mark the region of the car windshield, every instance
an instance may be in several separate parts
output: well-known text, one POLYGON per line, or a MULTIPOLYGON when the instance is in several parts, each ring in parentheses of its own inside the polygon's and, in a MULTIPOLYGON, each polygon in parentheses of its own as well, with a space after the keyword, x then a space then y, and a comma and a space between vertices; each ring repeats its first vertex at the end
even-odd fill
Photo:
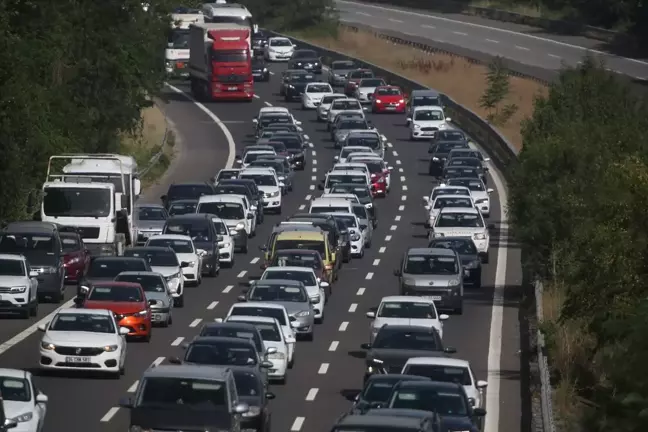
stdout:
POLYGON ((284 135, 279 133, 274 135, 273 136, 273 140, 278 141, 284 144, 286 148, 291 149, 302 149, 302 143, 299 137, 292 135, 284 135))
MULTIPOLYGON (((208 242, 212 241, 211 234, 207 220, 185 221, 177 221, 171 220, 166 223, 163 233, 167 234, 184 235, 192 238, 194 242, 208 242)), ((221 215, 216 214, 216 216, 223 218, 221 215)), ((210 213, 215 214, 211 210, 210 213)))
POLYGON ((433 381, 440 382, 446 382, 459 384, 463 386, 469 386, 473 384, 469 370, 467 367, 454 367, 441 365, 425 364, 412 364, 407 366, 403 372, 404 374, 420 376, 429 378, 433 381))
POLYGON ((354 194, 359 198, 367 198, 370 194, 368 188, 349 185, 336 185, 331 188, 330 193, 350 193, 354 194))
POLYGON ((234 179, 238 178, 239 170, 221 170, 218 175, 216 180, 218 181, 226 179, 234 179))
POLYGON ((436 209, 445 208, 443 207, 454 208, 472 208, 473 206, 471 199, 467 197, 466 198, 450 197, 440 197, 435 200, 434 207, 436 209))
POLYGON ((171 203, 169 207, 169 215, 172 216, 188 214, 192 214, 196 212, 197 201, 193 201, 194 202, 171 203))
POLYGON ((237 203, 217 202, 207 202, 203 203, 200 203, 198 207, 198 212, 212 214, 226 220, 239 220, 245 218, 244 211, 242 204, 237 203))
POLYGON ((168 377, 151 377, 145 379, 136 406, 146 408, 181 409, 208 411, 218 408, 222 410, 229 410, 229 400, 227 396, 227 388, 225 382, 216 380, 209 380, 168 377))
POLYGON ((458 266, 455 257, 451 256, 433 255, 408 255, 404 273, 414 275, 456 275, 458 272, 458 266))
POLYGON ((323 93, 332 92, 332 88, 327 84, 312 84, 307 87, 306 92, 309 93, 323 93))
POLYGON ((104 333, 115 333, 115 329, 112 318, 107 315, 103 315, 87 313, 81 313, 77 314, 71 313, 60 313, 55 316, 47 331, 81 332, 104 333))
POLYGON ((348 70, 354 68, 355 66, 354 62, 350 61, 334 61, 330 67, 334 70, 348 70))
POLYGON ((415 120, 426 121, 440 121, 444 119, 443 111, 437 110, 416 110, 414 118, 415 120))
POLYGON ((263 385, 257 375, 251 372, 247 372, 242 370, 237 370, 233 372, 238 396, 249 397, 253 397, 261 395, 263 390, 263 385))
POLYGON ((481 161, 476 158, 463 157, 459 158, 454 158, 450 160, 449 165, 452 166, 457 166, 476 167, 481 168, 481 161))
POLYGON ((267 284, 256 284, 250 289, 248 297, 250 301, 257 301, 264 302, 269 301, 292 302, 306 302, 307 300, 305 290, 298 286, 290 286, 275 284, 270 285, 266 283, 267 284))
POLYGON ((204 343, 199 341, 190 344, 184 357, 184 361, 189 363, 205 365, 221 365, 244 366, 256 365, 258 358, 257 354, 253 346, 248 343, 241 343, 220 341, 216 343, 204 343))
POLYGON ((285 170, 282 162, 273 160, 261 160, 259 159, 251 164, 251 166, 256 167, 267 167, 275 169, 278 175, 279 174, 283 174, 285 170))
POLYGON ((217 234, 218 235, 228 235, 229 231, 226 225, 222 221, 218 220, 212 220, 212 223, 217 234))
POLYGON ((182 29, 176 28, 178 29, 173 29, 169 38, 169 41, 172 45, 172 49, 184 49, 189 50, 189 35, 190 33, 188 29, 182 29))
POLYGON ((356 219, 353 215, 345 216, 339 215, 335 215, 334 218, 336 223, 338 227, 341 231, 346 230, 349 228, 357 228, 358 226, 356 219))
POLYGON ((27 379, 23 378, 0 376, 0 391, 2 395, 2 399, 5 401, 30 402, 31 400, 31 385, 27 379))
POLYGON ((178 184, 174 185, 171 185, 167 194, 167 195, 170 200, 174 200, 186 198, 189 199, 196 198, 196 199, 203 195, 208 195, 212 193, 212 188, 208 185, 189 185, 178 184))
MULTIPOLYGON (((215 195, 220 195, 235 194, 248 196, 249 191, 246 187, 242 185, 232 184, 218 184, 215 189, 215 195)), ((209 213, 202 211, 197 211, 200 213, 209 213)), ((204 205, 206 203, 200 203, 204 205)))
POLYGON ((420 319, 436 319, 437 315, 434 307, 432 304, 424 302, 408 302, 390 301, 388 302, 383 302, 378 310, 377 317, 386 318, 397 318, 420 319))
POLYGON ((250 321, 246 323, 254 325, 257 329, 261 335, 262 340, 265 341, 279 342, 283 339, 281 339, 280 329, 274 324, 267 323, 255 322, 250 321))
POLYGON ((288 47, 292 46, 292 44, 290 40, 286 39, 271 39, 269 45, 273 47, 288 47))
POLYGON ((277 270, 273 270, 271 271, 266 271, 263 276, 262 280, 276 280, 280 279, 285 280, 291 280, 301 282, 306 286, 316 286, 317 282, 315 277, 313 273, 309 271, 299 271, 277 270))
POLYGON ((79 239, 77 235, 61 235, 62 248, 64 252, 75 252, 81 250, 81 245, 79 239))
POLYGON ((362 205, 354 205, 353 208, 353 212, 359 220, 368 219, 368 214, 366 208, 362 205))
POLYGON ((377 149, 381 147, 381 141, 378 137, 374 136, 351 136, 346 140, 346 145, 353 146, 363 146, 368 147, 372 149, 377 149))
POLYGON ((231 338, 237 338, 249 341, 253 343, 259 352, 261 352, 263 348, 260 340, 255 335, 257 334, 245 329, 227 326, 227 327, 220 326, 214 327, 208 326, 204 326, 200 333, 200 336, 226 337, 231 338))
POLYGON ((336 95, 334 96, 324 96, 322 99, 321 103, 322 105, 327 104, 332 104, 334 100, 342 99, 346 96, 336 95))
POLYGON ((437 147, 436 153, 444 154, 448 153, 454 149, 459 148, 464 148, 468 145, 464 142, 457 141, 455 142, 447 142, 439 143, 437 147))
POLYGON ((482 219, 478 214, 472 213, 443 213, 437 217, 435 227, 447 227, 470 228, 483 228, 484 226, 482 219))
POLYGON ((317 255, 309 253, 302 254, 298 252, 291 252, 283 253, 276 253, 274 259, 271 264, 271 268, 276 266, 280 267, 291 266, 312 268, 316 270, 322 270, 322 264, 321 260, 317 255))
POLYGON ((254 181, 257 186, 277 186, 276 178, 272 175, 262 174, 242 174, 239 178, 246 179, 250 179, 254 181))
POLYGON ((99 285, 92 287, 88 295, 88 300, 93 301, 120 302, 142 302, 143 300, 141 289, 130 286, 119 286, 99 285))
POLYGON ((412 101, 412 106, 439 106, 441 105, 438 96, 414 96, 413 100, 412 101))
POLYGON ((159 207, 140 207, 138 210, 138 220, 143 221, 163 221, 167 219, 167 213, 163 208, 159 207))
POLYGON ((148 271, 145 260, 135 259, 105 259, 97 258, 92 261, 88 270, 87 277, 91 279, 113 279, 120 273, 126 271, 148 271))
POLYGON ((376 90, 375 94, 379 96, 396 96, 401 95, 401 93, 400 89, 396 88, 380 88, 376 90))
POLYGON ((293 83, 306 83, 312 81, 314 78, 314 76, 309 74, 294 74, 290 76, 290 82, 293 83))
POLYGON ((362 184, 366 184, 367 180, 365 176, 359 175, 345 175, 333 174, 327 176, 326 188, 330 188, 334 185, 342 183, 362 184))
POLYGON ((349 210, 348 206, 341 207, 331 206, 326 206, 318 207, 320 206, 315 206, 310 209, 310 213, 313 214, 325 214, 341 212, 342 213, 348 212, 349 210))
POLYGON ((359 102, 356 100, 350 101, 352 100, 337 100, 333 102, 331 110, 358 110, 362 109, 359 102))
MULTIPOLYGON (((275 141, 277 142, 270 142, 269 144, 277 154, 281 153, 285 153, 287 149, 285 144, 282 142, 275 141)), ((245 178, 244 176, 240 178, 245 178)))
POLYGON ((414 409, 426 411, 433 411, 442 416, 468 416, 468 410, 462 394, 458 392, 452 392, 448 391, 438 392, 433 389, 400 389, 392 397, 389 407, 393 408, 414 409))
POLYGON ((261 117, 260 122, 263 126, 265 126, 276 123, 292 123, 292 117, 289 115, 278 115, 274 114, 276 115, 265 115, 261 117))
POLYGON ((188 240, 162 239, 153 238, 148 241, 147 245, 150 246, 170 247, 176 254, 181 253, 194 253, 194 249, 191 242, 188 240))
POLYGON ((130 282, 139 284, 144 290, 146 292, 164 293, 167 292, 167 287, 162 277, 155 275, 146 275, 128 274, 119 275, 115 280, 117 281, 130 282))
POLYGON ((366 88, 374 87, 378 87, 386 84, 384 82, 382 79, 364 79, 360 81, 359 86, 360 87, 368 87, 366 88))
POLYGON ((296 240, 280 239, 275 242, 275 251, 287 249, 300 249, 311 250, 319 252, 322 257, 326 254, 324 241, 320 241, 296 240))
POLYGON ((367 166, 370 174, 377 174, 382 173, 384 169, 383 164, 382 162, 376 161, 363 161, 367 166))
POLYGON ((368 129, 368 126, 364 120, 356 119, 350 119, 348 120, 344 120, 338 123, 337 130, 352 130, 350 129, 364 130, 368 129))
POLYGON ((19 233, 13 233, 9 234, 4 234, 0 239, 0 253, 4 253, 20 255, 21 254, 27 256, 31 265, 39 265, 47 263, 49 264, 51 260, 55 258, 55 244, 53 236, 35 234, 19 233))
MULTIPOLYGON (((287 325, 284 313, 284 310, 276 308, 269 308, 245 306, 235 306, 231 311, 230 315, 237 316, 256 316, 276 318, 279 323, 283 326, 287 325)), ((272 300, 264 300, 267 301, 288 301, 280 298, 276 298, 272 300)), ((304 299, 303 302, 305 302, 305 293, 301 292, 304 299)))
POLYGON ((448 130, 444 131, 439 132, 439 139, 450 141, 466 141, 466 138, 463 132, 458 131, 454 130, 448 130))
POLYGON ((371 78, 374 76, 373 72, 365 70, 357 70, 350 73, 350 78, 358 79, 359 78, 371 78))
POLYGON ((0 259, 0 276, 19 276, 23 277, 26 276, 26 271, 24 266, 22 260, 18 259, 0 259))
POLYGON ((441 188, 435 189, 432 195, 432 200, 436 199, 438 196, 447 195, 461 195, 470 196, 470 192, 462 187, 462 188, 443 187, 445 188, 441 188))
POLYGON ((367 386, 364 390, 362 395, 362 399, 368 402, 386 402, 388 401, 394 387, 401 379, 381 379, 379 380, 372 380, 368 382, 367 386))
MULTIPOLYGON (((244 162, 245 164, 249 164, 254 161, 258 159, 262 156, 270 155, 274 155, 275 153, 267 151, 265 152, 247 152, 244 158, 244 162)), ((239 174, 239 178, 244 178, 240 176, 239 174)))
POLYGON ((174 251, 168 250, 140 249, 126 249, 124 252, 124 256, 129 257, 143 258, 144 260, 148 261, 151 266, 170 267, 178 267, 179 263, 176 255, 174 251))
POLYGON ((428 246, 430 248, 441 248, 452 249, 461 255, 477 255, 477 250, 472 239, 468 238, 464 239, 460 239, 446 240, 442 238, 439 238, 431 240, 428 246))
POLYGON ((313 58, 317 58, 317 54, 315 51, 311 50, 300 50, 295 52, 293 58, 296 59, 306 58, 309 59, 313 58))
POLYGON ((449 183, 456 186, 460 186, 467 187, 470 191, 475 192, 484 192, 485 188, 482 181, 477 181, 473 179, 452 179, 449 183))
POLYGON ((387 330, 378 331, 374 342, 371 348, 380 349, 415 350, 426 351, 441 351, 440 341, 434 332, 428 332, 394 331, 387 330))

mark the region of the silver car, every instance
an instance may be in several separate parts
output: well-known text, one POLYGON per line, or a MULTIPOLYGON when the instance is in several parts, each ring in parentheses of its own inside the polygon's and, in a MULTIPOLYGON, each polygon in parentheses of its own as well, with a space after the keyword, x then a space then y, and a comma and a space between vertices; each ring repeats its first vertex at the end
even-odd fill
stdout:
POLYGON ((316 111, 317 113, 317 121, 322 122, 327 120, 329 111, 333 102, 334 101, 340 99, 345 99, 346 95, 339 93, 333 93, 335 94, 325 96, 322 100, 316 111))
POLYGON ((366 206, 363 204, 357 204, 353 203, 353 211, 358 219, 360 226, 360 228, 364 234, 365 240, 365 247, 369 248, 371 247, 374 227, 374 223, 376 223, 376 220, 372 220, 370 216, 366 206))
POLYGON ((139 204, 135 206, 134 230, 136 237, 136 245, 144 245, 150 237, 161 234, 165 223, 168 217, 168 213, 164 206, 159 204, 139 204))
POLYGON ((363 107, 357 99, 351 98, 347 98, 345 99, 340 99, 334 100, 328 112, 327 121, 327 129, 331 130, 330 129, 337 115, 342 112, 355 112, 363 115, 364 117, 364 112, 369 109, 363 107))
POLYGON ((452 311, 460 315, 463 311, 464 279, 464 270, 459 256, 455 250, 440 248, 410 248, 403 257, 400 267, 395 270, 394 274, 399 277, 399 289, 401 295, 410 295, 424 297, 433 300, 437 309, 452 311))
POLYGON ((333 61, 330 66, 328 72, 328 79, 329 83, 333 86, 344 86, 346 82, 348 74, 353 71, 357 69, 357 65, 353 61, 343 60, 333 61))
POLYGON ((166 279, 162 274, 154 272, 145 272, 127 271, 117 275, 115 281, 138 283, 142 286, 152 311, 152 324, 166 327, 173 323, 173 310, 174 300, 167 284, 166 279))

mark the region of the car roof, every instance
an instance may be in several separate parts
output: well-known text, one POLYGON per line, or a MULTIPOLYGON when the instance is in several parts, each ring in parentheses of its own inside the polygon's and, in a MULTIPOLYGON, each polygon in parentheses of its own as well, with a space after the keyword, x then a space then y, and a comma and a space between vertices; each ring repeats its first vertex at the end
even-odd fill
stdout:
POLYGON ((454 257, 455 253, 453 250, 445 248, 411 248, 407 250, 407 255, 438 255, 454 257))
POLYGON ((466 360, 454 358, 446 357, 429 356, 427 357, 412 357, 407 360, 407 364, 422 365, 435 365, 451 367, 469 367, 470 363, 466 360))
POLYGON ((232 337, 214 336, 197 336, 189 343, 204 343, 208 344, 227 343, 225 342, 231 343, 248 344, 254 347, 254 343, 251 340, 243 338, 232 337))
POLYGON ((264 113, 277 112, 288 113, 290 112, 288 108, 286 107, 276 106, 272 106, 270 107, 264 107, 260 108, 259 113, 264 113))
MULTIPOLYGON (((299 272, 303 272, 314 273, 313 269, 309 267, 291 266, 281 266, 277 267, 270 267, 266 268, 265 272, 275 272, 284 271, 299 272)), ((262 279, 263 282, 266 279, 262 279)), ((271 279, 274 280, 278 280, 276 279, 271 279)))
MULTIPOLYGON (((299 286, 303 286, 303 282, 291 279, 269 279, 271 280, 265 279, 264 280, 258 279, 260 280, 253 281, 253 285, 278 285, 299 286)), ((283 269, 285 267, 279 267, 283 269)))
POLYGON ((268 168, 264 167, 248 167, 241 171, 240 174, 242 176, 246 174, 272 175, 276 174, 275 173, 274 169, 269 167, 268 168))
POLYGON ((416 111, 424 111, 422 110, 429 111, 443 111, 443 108, 438 106, 430 106, 424 105, 426 106, 417 106, 413 107, 413 110, 416 111))
POLYGON ((323 241, 327 235, 321 230, 318 232, 294 231, 284 231, 278 234, 276 240, 293 240, 316 241, 323 241))
POLYGON ((386 296, 382 298, 380 303, 387 302, 398 302, 417 303, 421 303, 423 302, 432 304, 435 302, 428 298, 421 297, 417 296, 386 296))
POLYGON ((57 314, 74 314, 95 315, 99 315, 110 316, 114 314, 111 310, 103 309, 95 309, 73 308, 62 308, 57 311, 57 314))
POLYGON ((440 212, 441 213, 462 213, 479 214, 478 210, 474 208, 470 208, 464 207, 466 208, 447 207, 443 207, 440 212))
POLYGON ((143 373, 143 379, 152 378, 169 378, 192 379, 199 379, 213 381, 226 381, 231 371, 230 367, 207 365, 198 365, 185 364, 181 365, 160 365, 156 367, 150 368, 143 373))
POLYGON ((26 261, 26 257, 24 255, 18 254, 0 254, 0 259, 6 260, 21 261, 26 261))
POLYGON ((435 200, 440 199, 447 199, 445 198, 454 199, 470 199, 472 198, 468 195, 444 194, 446 195, 438 195, 435 199, 435 200))
POLYGON ((27 371, 20 369, 0 368, 0 375, 4 378, 9 378, 24 379, 32 375, 31 374, 31 373, 27 371))
POLYGON ((345 198, 331 198, 325 197, 327 198, 318 197, 320 198, 315 198, 311 203, 312 206, 320 206, 343 205, 347 205, 349 204, 349 200, 345 198))
POLYGON ((14 233, 19 234, 23 233, 38 234, 53 235, 59 228, 57 224, 47 222, 33 221, 16 221, 14 222, 10 222, 3 231, 6 233, 14 233))
POLYGON ((396 428, 401 427, 406 428, 410 428, 414 430, 419 430, 421 423, 420 419, 404 417, 372 416, 360 415, 348 415, 339 420, 335 426, 352 427, 356 426, 367 427, 391 427, 396 428))
POLYGON ((411 95, 412 97, 417 96, 432 96, 436 97, 440 96, 440 93, 434 90, 428 89, 414 89, 416 90, 412 90, 411 95))

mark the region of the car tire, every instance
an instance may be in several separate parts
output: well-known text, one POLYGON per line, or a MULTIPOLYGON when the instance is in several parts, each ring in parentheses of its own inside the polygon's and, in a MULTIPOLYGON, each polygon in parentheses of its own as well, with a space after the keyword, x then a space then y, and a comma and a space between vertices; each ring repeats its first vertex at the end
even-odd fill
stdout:
POLYGON ((183 294, 178 297, 174 299, 174 306, 179 308, 183 308, 184 306, 184 294, 183 294))
POLYGON ((29 315, 33 317, 37 316, 38 314, 38 309, 39 305, 38 302, 38 298, 35 298, 32 304, 29 309, 29 315))
POLYGON ((484 255, 483 255, 482 259, 482 263, 487 264, 489 263, 489 252, 488 252, 484 255))
POLYGON ((281 215, 282 213, 282 208, 281 206, 276 210, 276 214, 278 215, 281 215))
POLYGON ((314 329, 311 333, 307 334, 304 336, 304 340, 307 341, 311 342, 314 341, 314 329))
POLYGON ((147 335, 142 338, 143 342, 150 343, 152 336, 152 328, 147 335))
POLYGON ((463 313, 463 306, 460 307, 455 309, 454 310, 454 314, 458 315, 462 315, 463 313))
POLYGON ((212 277, 212 278, 217 276, 218 272, 216 269, 216 263, 212 263, 212 266, 208 274, 208 277, 212 277))

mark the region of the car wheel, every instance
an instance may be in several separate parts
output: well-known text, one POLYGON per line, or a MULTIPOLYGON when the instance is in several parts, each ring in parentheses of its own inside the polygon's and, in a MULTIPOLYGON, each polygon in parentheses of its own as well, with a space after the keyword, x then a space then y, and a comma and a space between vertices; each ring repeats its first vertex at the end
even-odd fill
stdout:
POLYGON ((281 215, 282 213, 282 208, 281 206, 276 210, 276 214, 278 215, 281 215))
POLYGON ((184 296, 183 294, 178 297, 174 299, 174 306, 180 308, 184 307, 184 296))
POLYGON ((246 254, 248 253, 248 245, 247 240, 244 245, 245 246, 242 246, 240 250, 241 250, 241 253, 246 254))
POLYGON ((32 305, 31 305, 29 310, 29 314, 33 317, 38 315, 38 306, 39 308, 38 300, 39 299, 35 298, 32 305))
POLYGON ((484 264, 488 264, 489 262, 489 253, 487 252, 484 256, 483 254, 482 261, 484 264))
POLYGON ((152 335, 152 329, 151 329, 146 336, 143 337, 143 341, 147 343, 149 343, 151 341, 152 335))
POLYGON ((216 267, 216 263, 212 263, 211 269, 210 270, 208 274, 209 277, 216 277, 216 276, 218 273, 216 267))

